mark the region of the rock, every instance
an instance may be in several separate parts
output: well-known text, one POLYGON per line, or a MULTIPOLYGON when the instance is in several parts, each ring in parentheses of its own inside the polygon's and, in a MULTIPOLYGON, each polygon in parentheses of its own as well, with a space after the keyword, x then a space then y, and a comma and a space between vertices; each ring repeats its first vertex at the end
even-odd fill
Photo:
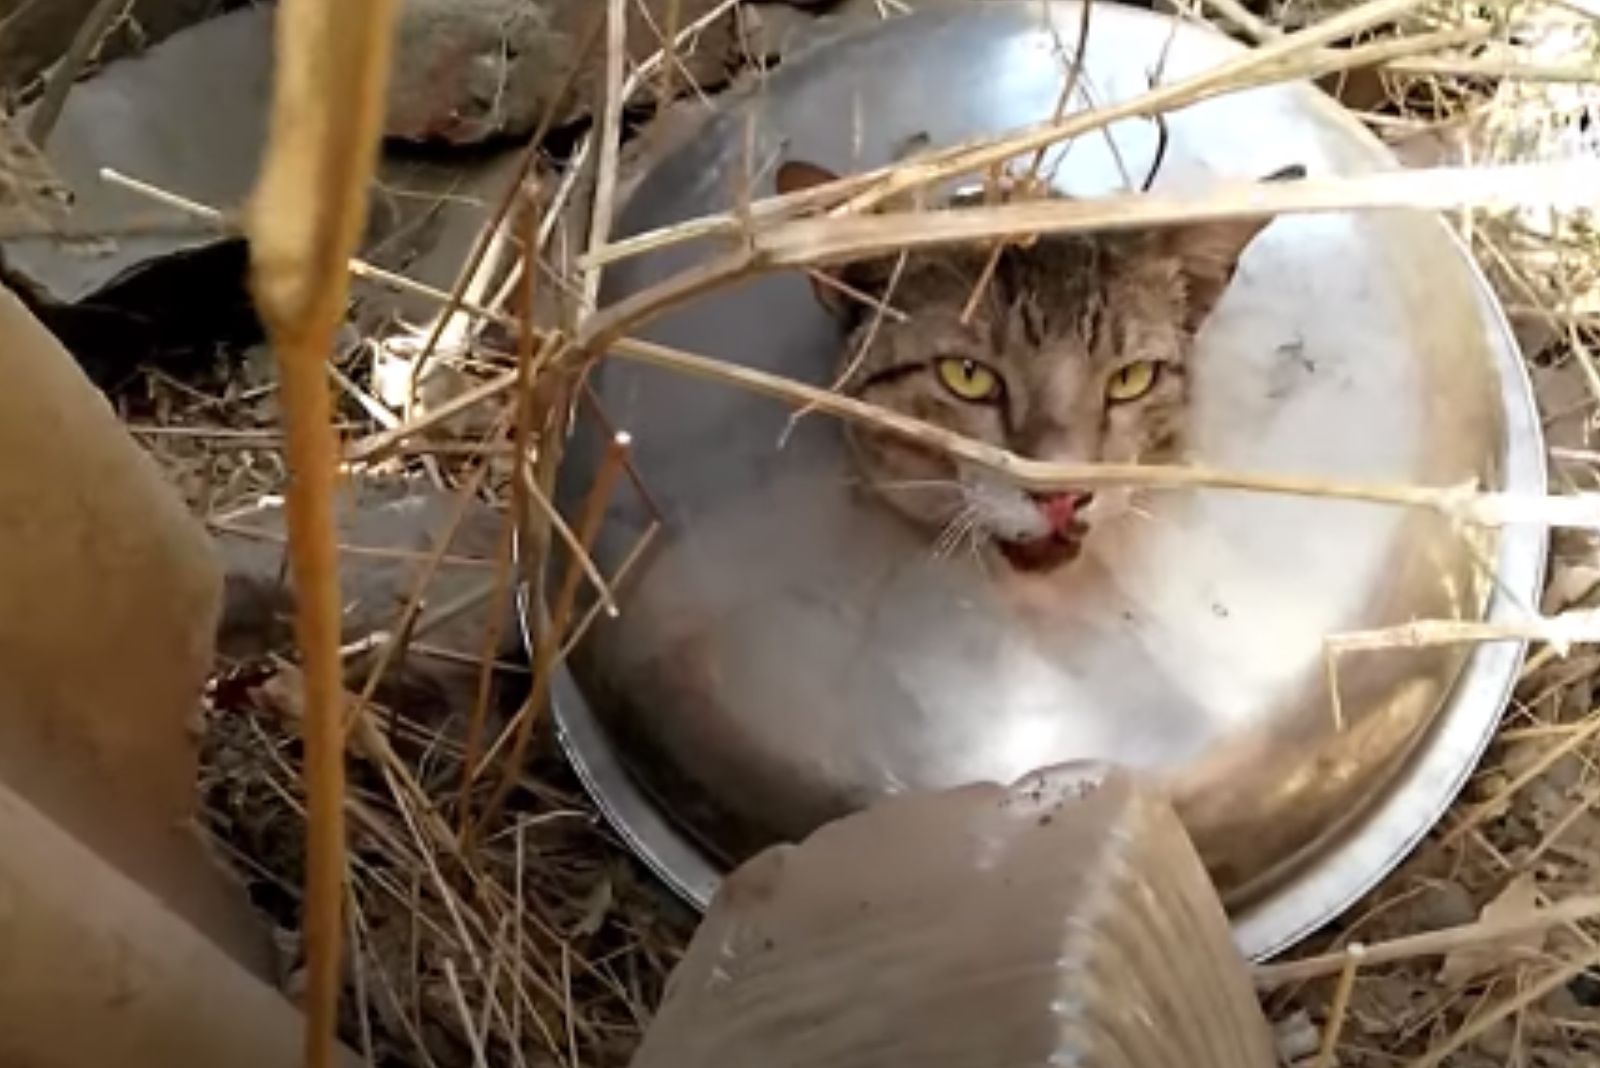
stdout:
MULTIPOLYGON (((589 114, 604 82, 603 38, 594 34, 607 6, 594 0, 406 0, 400 19, 386 134, 406 140, 467 144, 532 132, 553 106, 555 126, 589 114), (582 66, 570 91, 564 93, 577 63, 582 66)), ((699 85, 723 79, 734 39, 732 14, 717 19, 695 42, 680 50, 673 80, 681 87, 687 74, 699 85)), ((628 2, 628 54, 633 63, 642 62, 660 49, 673 0, 648 0, 643 5, 628 2)), ((684 27, 717 8, 718 0, 678 0, 678 26, 684 27)))
MULTIPOLYGON (((97 0, 0 0, 0 88, 17 89, 39 75, 64 53, 97 0)), ((98 49, 97 57, 103 61, 137 51, 224 8, 223 0, 134 0, 124 18, 117 20, 98 49)))
MULTIPOLYGON (((197 751, 190 727, 212 659, 221 575, 204 533, 151 461, 124 432, 112 409, 13 296, 0 288, 0 325, 8 387, 0 396, 0 444, 13 460, 0 474, 0 575, 6 610, 0 614, 0 775, 6 787, 260 975, 266 971, 265 932, 192 831, 197 751)), ((0 921, 7 960, 16 959, 17 887, 9 873, 0 875, 0 921)), ((4 1063, 40 1063, 7 1036, 4 1063)))
MULTIPOLYGON (((455 730, 466 721, 476 701, 478 669, 495 571, 475 561, 493 561, 502 528, 502 517, 488 505, 473 504, 452 541, 448 555, 429 586, 415 632, 420 648, 392 667, 378 696, 380 703, 397 705, 409 718, 435 726, 452 723, 455 730)), ((338 501, 338 537, 345 550, 340 561, 345 642, 353 642, 391 629, 409 597, 418 573, 438 536, 448 527, 456 505, 453 494, 407 480, 364 480, 353 483, 338 501)), ((264 503, 248 515, 233 518, 217 537, 227 576, 218 650, 229 658, 253 658, 288 648, 293 601, 288 588, 284 513, 276 503, 264 503)), ((509 613, 502 623, 499 657, 519 658, 521 646, 517 620, 509 613)), ((491 715, 498 724, 502 703, 515 701, 521 680, 497 687, 491 715)), ((347 686, 359 691, 370 659, 353 656, 347 686)))

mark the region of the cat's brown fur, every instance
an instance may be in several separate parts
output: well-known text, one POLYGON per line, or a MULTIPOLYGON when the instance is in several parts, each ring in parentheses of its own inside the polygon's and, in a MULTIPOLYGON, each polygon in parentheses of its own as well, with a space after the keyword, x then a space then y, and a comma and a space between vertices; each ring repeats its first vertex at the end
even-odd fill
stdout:
MULTIPOLYGON (((962 318, 992 254, 988 248, 961 247, 908 254, 896 277, 896 256, 837 268, 836 277, 857 292, 883 302, 905 317, 876 314, 874 306, 823 288, 818 291, 847 327, 841 358, 842 389, 855 396, 1028 457, 1052 461, 1156 462, 1173 459, 1183 437, 1191 340, 1229 284, 1239 257, 1265 222, 1243 219, 1144 232, 1044 236, 1025 246, 1007 245, 966 321, 962 318), (939 363, 958 359, 974 375, 990 372, 999 380, 996 395, 984 400, 963 399, 942 381, 939 363), (1118 400, 1108 392, 1116 375, 1122 384, 1143 382, 1147 369, 1153 376, 1146 392, 1118 400)), ((865 480, 902 514, 938 533, 943 544, 994 542, 1017 567, 1047 568, 1074 557, 1091 525, 1119 507, 1108 494, 1069 493, 1034 497, 995 475, 886 436, 862 432, 854 435, 865 480)), ((832 177, 819 168, 799 163, 779 172, 779 188, 789 191, 832 177)))

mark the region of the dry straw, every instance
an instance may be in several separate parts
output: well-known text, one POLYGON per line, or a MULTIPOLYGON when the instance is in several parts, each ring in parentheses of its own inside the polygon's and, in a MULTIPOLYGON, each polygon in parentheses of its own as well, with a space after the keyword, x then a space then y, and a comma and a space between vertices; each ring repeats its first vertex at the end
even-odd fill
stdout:
MULTIPOLYGON (((428 626, 426 589, 435 569, 460 563, 441 530, 394 625, 343 650, 364 672, 358 694, 344 694, 329 653, 326 591, 337 546, 297 531, 296 561, 310 562, 305 658, 308 702, 274 693, 271 702, 320 738, 306 770, 315 863, 304 895, 312 910, 314 1035, 331 1027, 329 951, 339 930, 334 855, 340 798, 365 847, 351 862, 348 927, 361 984, 350 992, 418 1064, 435 1063, 425 1033, 431 1027, 456 1035, 469 1063, 594 1063, 609 1037, 646 1019, 654 981, 612 966, 611 952, 658 978, 674 960, 649 915, 595 898, 596 838, 582 857, 540 838, 547 821, 581 820, 581 807, 526 769, 553 670, 600 612, 626 608, 626 579, 647 553, 654 526, 615 574, 603 575, 586 552, 610 484, 593 486, 586 512, 568 528, 548 503, 578 374, 600 357, 640 361, 888 432, 1003 473, 1031 488, 1118 483, 1160 488, 1200 487, 1365 501, 1432 510, 1464 524, 1600 528, 1600 497, 1591 490, 1547 497, 1507 496, 1472 486, 1378 485, 1196 467, 1044 464, 782 377, 637 339, 634 329, 686 301, 761 272, 817 270, 850 257, 953 242, 995 243, 1041 233, 1150 226, 1291 212, 1412 209, 1487 212, 1534 203, 1569 207, 1600 185, 1593 165, 1551 164, 1456 167, 1274 185, 1228 184, 1188 197, 1137 195, 1077 203, 1030 201, 924 213, 893 210, 912 193, 1002 164, 1132 117, 1153 116, 1232 91, 1380 66, 1386 79, 1436 85, 1444 73, 1483 74, 1487 64, 1459 51, 1502 33, 1502 23, 1412 0, 1371 0, 1288 32, 1231 0, 1207 1, 1261 43, 1236 59, 1115 104, 1064 115, 1003 137, 948 148, 782 198, 740 193, 739 209, 616 241, 607 232, 620 183, 623 103, 664 76, 733 0, 684 25, 674 6, 661 50, 632 68, 625 62, 627 2, 598 4, 591 39, 605 48, 599 121, 552 192, 532 155, 496 208, 449 292, 359 262, 335 241, 318 248, 318 266, 339 276, 316 295, 341 295, 344 275, 429 296, 441 309, 417 373, 450 321, 515 331, 518 349, 495 374, 435 409, 415 412, 346 444, 342 459, 354 469, 428 454, 454 476, 461 503, 492 484, 508 497, 529 549, 528 574, 544 575, 547 553, 565 555, 532 665, 532 695, 492 738, 486 704, 496 633, 486 633, 470 736, 463 745, 377 703, 381 684, 428 626), (725 255, 600 312, 591 311, 602 268, 626 257, 705 237, 724 241, 725 255), (366 777, 358 788, 329 796, 338 761, 328 731, 330 702, 348 721, 348 744, 366 777), (581 296, 576 313, 557 323, 533 320, 533 286, 541 270, 581 296), (497 405, 496 433, 479 442, 454 439, 445 427, 471 408, 497 405), (592 924, 621 924, 626 946, 587 956, 581 951, 592 924), (553 236, 573 217, 593 223, 573 258, 553 236), (402 967, 381 940, 398 913, 410 928, 402 967)), ((1334 1000, 1319 1059, 1344 1058, 1365 989, 1387 969, 1600 917, 1600 900, 1578 896, 1530 914, 1391 938, 1256 969, 1263 991, 1326 978, 1334 1000)), ((1587 611, 1556 612, 1497 625, 1420 621, 1400 629, 1330 637, 1338 651, 1529 638, 1565 646, 1600 636, 1587 611)), ((1540 762, 1455 820, 1450 848, 1475 846, 1496 813, 1561 757, 1582 752, 1600 729, 1598 715, 1561 734, 1540 762)), ((1409 1050, 1436 1064, 1592 960, 1577 951, 1521 992, 1495 1001, 1476 1022, 1409 1050)), ((327 425, 325 404, 295 386, 286 391, 287 441, 295 469, 332 473, 331 433, 306 452, 307 427, 327 425)), ((267 737, 256 739, 260 776, 287 819, 300 819, 298 772, 267 737)), ((304 33, 313 20, 348 45, 367 30, 355 0, 309 15, 289 0, 279 21, 304 33)), ((505 605, 514 579, 509 528, 492 560, 469 561, 487 575, 489 602, 505 605)), ((122 176, 107 176, 223 228, 233 225, 224 214, 122 176)), ((366 88, 323 92, 322 102, 371 91, 372 68, 355 62, 341 71, 366 88)), ((217 438, 217 449, 276 448, 275 440, 217 438)), ((618 444, 601 482, 633 475, 618 444)), ((329 183, 324 208, 348 202, 349 185, 329 183)), ((162 446, 200 445, 180 434, 152 432, 162 446)), ((279 682, 300 678, 284 665, 279 682)), ((249 729, 270 734, 266 717, 249 729)))

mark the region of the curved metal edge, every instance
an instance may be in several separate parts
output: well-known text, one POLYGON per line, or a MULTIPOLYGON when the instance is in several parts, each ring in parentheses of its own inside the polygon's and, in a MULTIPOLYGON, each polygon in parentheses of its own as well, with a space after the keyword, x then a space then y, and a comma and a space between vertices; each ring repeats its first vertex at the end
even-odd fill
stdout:
POLYGON ((587 791, 618 836, 673 891, 703 912, 709 905, 723 877, 717 865, 680 832, 643 791, 621 763, 566 668, 562 666, 553 682, 552 697, 556 714, 559 742, 587 791))
MULTIPOLYGON (((1236 942, 1248 957, 1261 960, 1281 952, 1326 924, 1375 887, 1409 856, 1449 809, 1491 743, 1517 683, 1528 644, 1508 641, 1475 647, 1429 733, 1368 816, 1318 860, 1316 867, 1276 889, 1268 899, 1233 916, 1236 942)), ((1440 218, 1438 222, 1458 250, 1475 283, 1489 343, 1496 356, 1505 436, 1502 463, 1503 487, 1508 491, 1543 494, 1547 488, 1544 441, 1532 384, 1510 326, 1487 281, 1458 234, 1440 218)), ((1502 621, 1517 619, 1539 601, 1547 564, 1548 534, 1544 528, 1524 525, 1501 529, 1488 619, 1502 621)))
MULTIPOLYGON (((1431 831, 1456 798, 1491 743, 1515 687, 1527 647, 1525 641, 1483 644, 1474 649, 1430 733, 1367 818, 1346 834, 1314 866, 1232 917, 1235 942, 1246 957, 1259 961, 1277 955, 1330 922, 1385 879, 1431 831)), ((589 795, 612 828, 646 866, 684 900, 704 912, 721 882, 721 869, 665 816, 622 764, 568 669, 562 666, 552 683, 552 702, 560 745, 589 795)), ((1543 436, 1531 383, 1508 320, 1467 246, 1442 218, 1437 220, 1462 258, 1476 288, 1500 383, 1506 437, 1502 457, 1504 489, 1543 494, 1547 485, 1543 436)), ((1513 619, 1539 598, 1547 562, 1548 536, 1544 528, 1520 526, 1502 530, 1488 619, 1513 619)), ((525 580, 518 585, 518 614, 525 644, 533 648, 525 580)), ((852 33, 843 26, 802 48, 802 56, 852 33)), ((1351 131, 1387 153, 1387 146, 1354 122, 1351 131)))
MULTIPOLYGON (((622 765, 601 724, 590 709, 568 667, 558 666, 551 684, 551 701, 559 744, 585 790, 611 828, 637 857, 675 893, 702 912, 707 908, 721 880, 721 870, 667 818, 622 765)), ((517 564, 516 602, 518 623, 525 649, 537 647, 531 622, 530 585, 521 571, 522 560, 520 535, 513 536, 513 558, 517 564)))

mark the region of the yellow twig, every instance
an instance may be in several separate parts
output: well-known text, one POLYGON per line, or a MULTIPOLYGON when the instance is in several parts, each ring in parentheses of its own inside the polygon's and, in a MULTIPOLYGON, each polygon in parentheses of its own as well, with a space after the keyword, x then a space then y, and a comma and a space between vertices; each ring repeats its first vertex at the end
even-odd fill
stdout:
POLYGON ((273 104, 263 172, 249 209, 253 292, 278 359, 287 445, 290 554, 296 589, 296 630, 304 673, 307 814, 305 1047, 307 1068, 330 1068, 334 1060, 345 871, 343 694, 340 655, 340 602, 333 503, 338 453, 325 362, 345 309, 350 257, 365 221, 368 188, 376 160, 392 46, 394 0, 346 0, 330 5, 314 0, 283 0, 276 17, 276 66, 273 104))

